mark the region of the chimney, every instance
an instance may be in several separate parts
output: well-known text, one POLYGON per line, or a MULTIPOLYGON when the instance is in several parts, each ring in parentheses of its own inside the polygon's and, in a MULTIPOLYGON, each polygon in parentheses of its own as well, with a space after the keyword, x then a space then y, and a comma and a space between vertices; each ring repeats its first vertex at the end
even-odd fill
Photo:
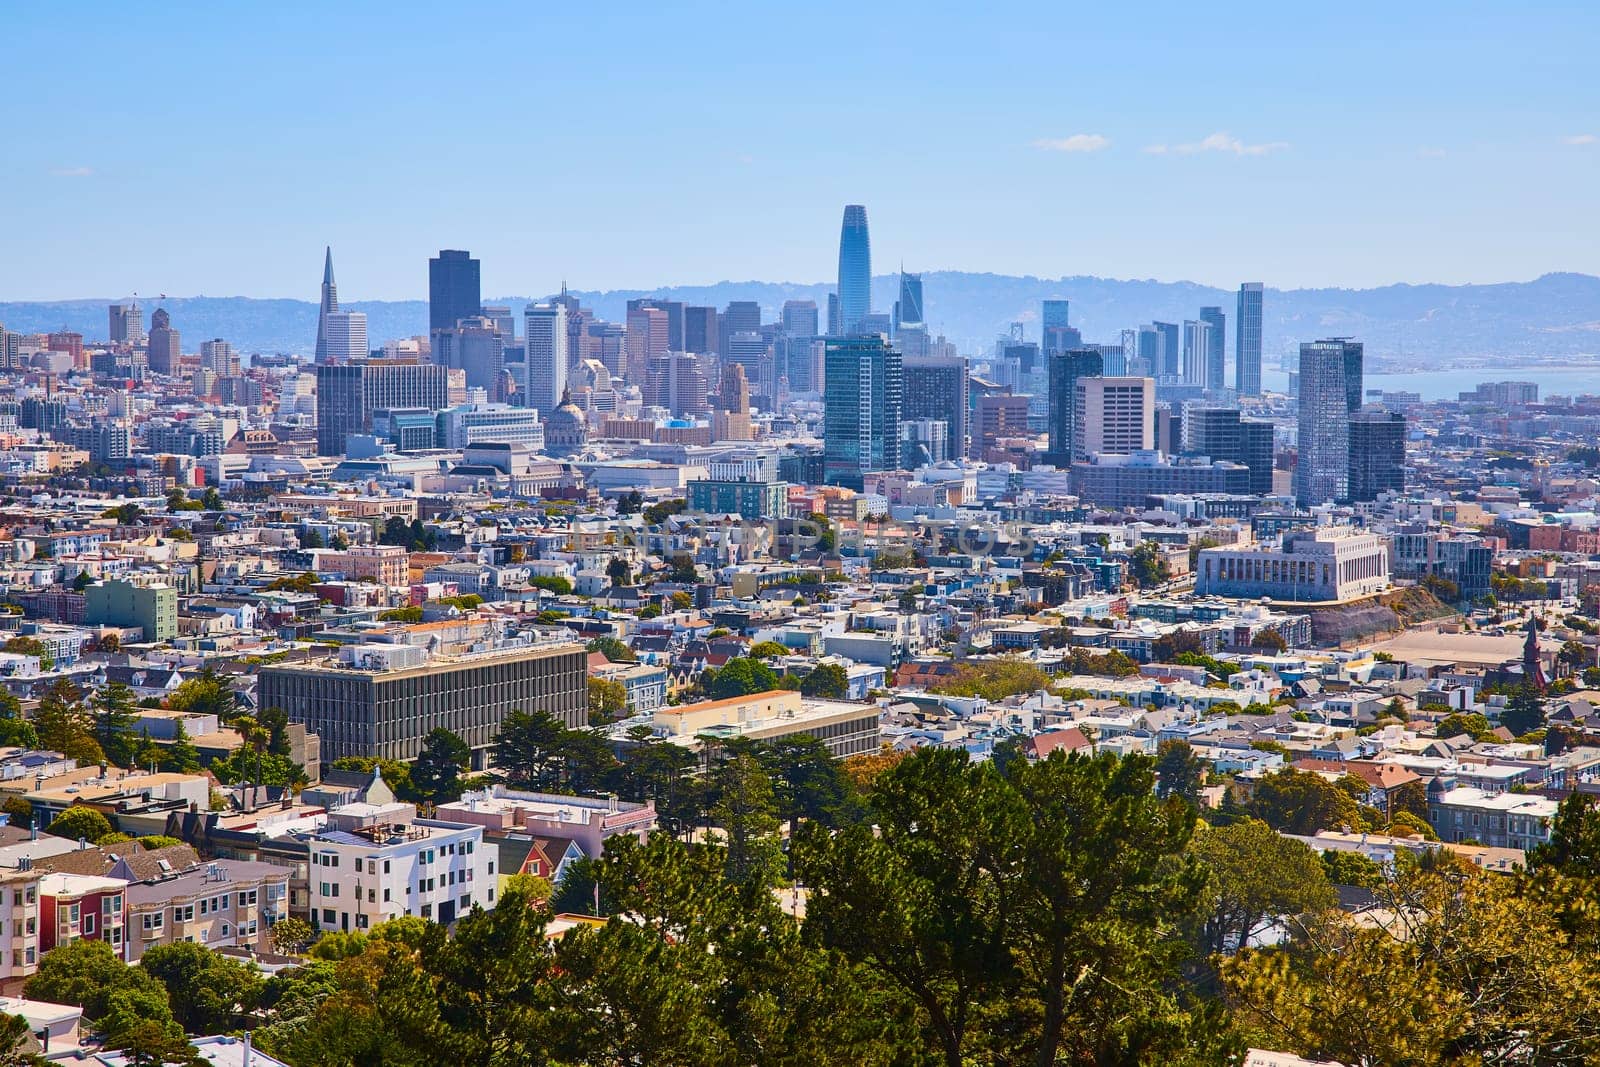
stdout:
POLYGON ((243 1043, 241 1067, 252 1067, 252 1039, 250 1031, 246 1031, 243 1037, 243 1043))
POLYGON ((30 826, 30 840, 37 841, 39 836, 39 829, 37 821, 36 819, 30 826))
POLYGON ((90 846, 86 838, 80 836, 77 840, 77 850, 85 850, 90 846))

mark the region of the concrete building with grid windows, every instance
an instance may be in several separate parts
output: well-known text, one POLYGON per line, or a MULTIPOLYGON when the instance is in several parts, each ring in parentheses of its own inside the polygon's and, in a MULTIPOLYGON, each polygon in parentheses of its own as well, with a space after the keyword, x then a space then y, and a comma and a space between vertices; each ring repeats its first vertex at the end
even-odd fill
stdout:
POLYGON ((351 755, 403 760, 416 758, 429 732, 442 726, 460 735, 473 750, 474 767, 481 768, 489 746, 505 718, 513 711, 546 711, 573 729, 587 721, 587 657, 581 644, 564 642, 540 644, 513 643, 487 651, 452 656, 430 655, 426 648, 391 644, 359 644, 342 647, 337 659, 262 667, 258 675, 259 706, 282 708, 292 721, 321 736, 323 758, 329 761, 351 755))

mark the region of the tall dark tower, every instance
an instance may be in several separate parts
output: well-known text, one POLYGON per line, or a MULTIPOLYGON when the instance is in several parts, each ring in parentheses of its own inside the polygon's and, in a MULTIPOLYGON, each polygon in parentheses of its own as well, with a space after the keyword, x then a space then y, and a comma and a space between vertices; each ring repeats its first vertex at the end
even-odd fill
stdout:
POLYGON ((321 295, 315 353, 315 362, 322 363, 327 362, 329 341, 328 320, 330 315, 339 311, 339 307, 331 257, 331 245, 326 250, 324 275, 321 287, 321 295))
POLYGON ((430 332, 454 329, 460 320, 479 316, 481 311, 480 262, 464 250, 441 250, 438 256, 429 260, 429 302, 430 332))

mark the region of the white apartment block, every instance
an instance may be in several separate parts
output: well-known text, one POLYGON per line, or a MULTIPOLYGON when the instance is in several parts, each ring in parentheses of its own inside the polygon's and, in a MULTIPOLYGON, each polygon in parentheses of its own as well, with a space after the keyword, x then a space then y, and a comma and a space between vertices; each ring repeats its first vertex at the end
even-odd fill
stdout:
POLYGON ((36 972, 40 949, 40 919, 39 886, 42 874, 29 868, 0 872, 0 934, 6 950, 0 952, 0 984, 22 979, 36 972))
POLYGON ((397 802, 386 804, 354 804, 330 810, 324 828, 308 839, 310 904, 313 924, 322 930, 363 931, 379 923, 402 916, 417 916, 449 925, 476 906, 494 907, 497 877, 496 850, 483 845, 483 827, 416 818, 415 806, 397 802))

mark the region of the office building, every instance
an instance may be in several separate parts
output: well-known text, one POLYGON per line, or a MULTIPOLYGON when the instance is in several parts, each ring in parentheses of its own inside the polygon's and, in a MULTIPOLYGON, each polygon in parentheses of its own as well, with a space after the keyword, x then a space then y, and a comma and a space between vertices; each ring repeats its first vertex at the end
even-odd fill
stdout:
POLYGON ((429 333, 453 329, 460 320, 479 316, 482 312, 480 280, 480 262, 464 250, 441 250, 437 256, 429 260, 429 333))
POLYGON ((903 372, 912 387, 904 390, 902 409, 902 420, 935 420, 944 423, 946 434, 944 452, 947 458, 955 459, 967 455, 969 396, 969 372, 966 360, 960 357, 929 356, 903 359, 903 372))
MULTIPOLYGON (((1080 378, 1099 377, 1104 373, 1104 361, 1098 352, 1088 349, 1074 349, 1051 352, 1048 356, 1048 447, 1053 463, 1065 467, 1071 460, 1077 396, 1076 384, 1080 378)), ((1066 301, 1046 301, 1047 305, 1054 303, 1064 306, 1066 301)))
POLYGON ((1298 432, 1297 437, 1298 454, 1294 480, 1296 501, 1305 506, 1349 500, 1349 429, 1351 412, 1360 405, 1362 345, 1343 339, 1332 339, 1301 344, 1300 351, 1298 432))
POLYGON ((360 311, 338 310, 326 315, 326 362, 344 362, 367 357, 370 353, 368 342, 366 313, 360 311))
POLYGON ((1209 322, 1201 320, 1186 320, 1183 325, 1183 356, 1181 375, 1183 384, 1198 387, 1206 387, 1209 360, 1213 330, 1209 322))
MULTIPOLYGON (((807 698, 793 690, 774 690, 745 696, 656 708, 651 721, 651 733, 659 740, 698 750, 705 737, 740 737, 751 743, 774 743, 786 737, 803 735, 824 743, 835 758, 877 752, 881 743, 880 717, 875 707, 849 702, 807 698)), ((620 739, 626 736, 622 724, 613 728, 620 739)))
MULTIPOLYGON (((488 319, 497 333, 499 333, 504 344, 509 345, 513 343, 516 336, 515 325, 516 319, 509 306, 485 305, 481 310, 481 318, 488 319)), ((572 317, 572 313, 569 309, 569 335, 572 317)))
POLYGON ((1280 547, 1255 546, 1201 549, 1197 563, 1197 594, 1254 599, 1263 597, 1288 601, 1339 601, 1376 594, 1390 587, 1390 547, 1387 537, 1344 528, 1323 527, 1286 534, 1280 547))
POLYGON ((450 449, 464 449, 477 444, 488 442, 526 445, 534 453, 542 452, 546 444, 544 427, 536 410, 502 403, 457 406, 429 415, 437 446, 450 449))
POLYGON ((871 311, 871 254, 866 208, 861 205, 847 205, 844 210, 841 232, 838 263, 839 335, 850 335, 861 329, 863 322, 871 311))
POLYGON ((843 333, 840 306, 837 292, 830 292, 827 297, 827 314, 828 336, 838 336, 843 333))
POLYGON ((824 481, 860 490, 866 472, 897 468, 904 386, 902 356, 880 336, 828 339, 825 356, 824 421, 824 481))
POLYGON ((1221 391, 1225 386, 1225 362, 1226 356, 1225 317, 1221 308, 1216 305, 1200 308, 1199 319, 1209 325, 1203 383, 1207 391, 1221 391))
POLYGON ((705 415, 709 411, 708 398, 709 385, 699 355, 683 352, 669 352, 652 359, 647 368, 642 390, 643 403, 648 407, 660 407, 673 416, 692 418, 705 415))
POLYGON ((343 456, 349 435, 370 433, 373 429, 372 414, 379 409, 420 408, 435 412, 448 406, 448 369, 436 364, 394 359, 365 359, 343 364, 319 364, 316 369, 317 452, 321 456, 343 456))
POLYGON ((1099 353, 1102 361, 1102 373, 1107 376, 1121 377, 1130 375, 1128 358, 1122 344, 1089 344, 1081 347, 1099 353))
POLYGON ((325 264, 324 275, 321 286, 317 335, 315 349, 315 362, 324 363, 328 358, 328 317, 339 310, 339 306, 331 256, 331 245, 325 250, 325 264))
POLYGON ((625 346, 627 355, 627 376, 630 381, 642 382, 651 359, 673 350, 670 343, 668 314, 664 309, 645 304, 628 308, 626 322, 625 346))
POLYGON ((146 337, 141 308, 136 301, 124 304, 113 304, 109 306, 109 340, 112 345, 135 347, 145 343, 146 337))
POLYGON ((684 310, 684 351, 704 355, 717 353, 720 339, 719 316, 716 307, 688 306, 684 310))
POLYGON ((1236 333, 1235 356, 1235 388, 1241 396, 1259 396, 1261 389, 1263 284, 1258 282, 1242 284, 1238 292, 1235 327, 1236 333))
POLYGON ((1178 378, 1181 373, 1181 328, 1179 324, 1155 321, 1151 325, 1157 336, 1157 378, 1171 380, 1178 378))
POLYGON ((782 307, 780 320, 783 333, 792 338, 813 338, 819 335, 818 305, 813 300, 788 300, 782 307))
POLYGON ((582 727, 587 721, 586 654, 581 644, 511 644, 489 651, 454 655, 430 654, 425 647, 403 643, 345 645, 336 659, 264 665, 258 671, 258 696, 262 707, 277 707, 321 738, 323 760, 359 756, 406 760, 417 757, 429 732, 440 727, 454 731, 474 750, 478 766, 507 715, 514 711, 547 712, 570 728, 582 727))
POLYGON ((1047 299, 1042 302, 1041 327, 1041 349, 1046 356, 1084 347, 1081 333, 1068 323, 1069 301, 1065 299, 1047 299))
POLYGON ((1405 450, 1406 420, 1404 414, 1375 407, 1364 407, 1351 414, 1349 430, 1349 498, 1352 502, 1374 501, 1385 492, 1403 493, 1405 489, 1405 450))
POLYGON ((761 334, 761 317, 759 304, 753 301, 733 301, 724 309, 719 318, 718 354, 725 358, 729 355, 731 338, 740 334, 761 334))
POLYGON ((925 324, 923 308, 923 290, 921 274, 907 274, 902 270, 900 274, 900 295, 894 306, 893 317, 893 330, 898 337, 902 325, 925 324))
POLYGON ((238 375, 240 371, 240 363, 230 344, 221 338, 201 342, 201 367, 221 377, 238 375))
POLYGON ((721 357, 723 365, 737 364, 744 368, 745 378, 753 387, 757 395, 770 398, 773 394, 774 382, 772 348, 761 332, 751 331, 743 331, 726 336, 721 357))
POLYGON ((986 460, 992 451, 1005 449, 1005 442, 1018 439, 1032 439, 1034 435, 1029 419, 1029 397, 1008 392, 980 395, 973 404, 973 422, 971 440, 971 450, 974 457, 986 460))
POLYGON ((568 364, 566 310, 562 303, 530 304, 525 311, 524 347, 524 378, 520 386, 520 404, 534 408, 546 416, 560 406, 567 387, 568 364))
POLYGON ((1085 460, 1097 455, 1125 455, 1155 448, 1154 380, 1142 377, 1080 377, 1074 382, 1073 429, 1071 440, 1072 459, 1085 460))
POLYGON ((432 361, 442 366, 463 371, 467 388, 483 388, 489 400, 498 402, 506 399, 504 393, 505 347, 511 334, 503 329, 496 319, 485 316, 472 316, 461 319, 453 328, 434 331, 432 361))
POLYGON ((141 628, 146 642, 164 642, 176 638, 178 631, 178 596, 175 587, 163 585, 137 585, 121 579, 98 582, 85 587, 84 620, 92 625, 141 628))
POLYGON ((1154 498, 1167 495, 1225 494, 1242 495, 1248 493, 1249 470, 1240 464, 1219 460, 1208 461, 1186 457, 1173 457, 1151 450, 1124 455, 1102 453, 1072 463, 1070 479, 1072 490, 1084 503, 1105 508, 1145 508, 1153 506, 1154 498))
POLYGON ((1212 407, 1191 403, 1184 408, 1181 427, 1183 452, 1188 455, 1231 461, 1246 466, 1251 472, 1249 492, 1258 495, 1271 494, 1274 458, 1273 427, 1270 423, 1242 419, 1239 409, 1212 407))
POLYGON ((644 308, 656 309, 666 314, 665 337, 668 351, 685 351, 685 305, 680 301, 671 301, 650 296, 649 298, 634 298, 627 301, 626 308, 626 321, 631 322, 634 311, 644 308))
POLYGON ((180 353, 180 341, 179 332, 171 327, 169 313, 163 308, 158 308, 152 315, 151 326, 146 341, 148 366, 152 372, 167 375, 173 374, 179 365, 180 353))

